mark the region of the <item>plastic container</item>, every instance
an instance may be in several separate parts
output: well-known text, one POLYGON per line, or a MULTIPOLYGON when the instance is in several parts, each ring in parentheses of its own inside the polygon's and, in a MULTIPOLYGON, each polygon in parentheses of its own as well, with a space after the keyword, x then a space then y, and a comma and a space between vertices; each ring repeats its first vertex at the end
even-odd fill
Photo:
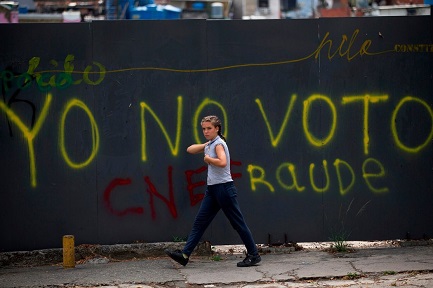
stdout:
POLYGON ((64 11, 63 13, 62 11, 63 21, 65 23, 76 23, 81 22, 81 15, 79 11, 64 11))
POLYGON ((140 6, 142 7, 137 7, 133 8, 130 12, 130 19, 136 20, 151 19, 150 17, 151 17, 150 13, 146 10, 148 10, 146 6, 140 6))
POLYGON ((163 6, 154 4, 149 4, 149 5, 137 7, 133 8, 130 12, 130 19, 137 20, 160 20, 165 19, 166 15, 163 6))
POLYGON ((224 11, 223 13, 224 8, 223 4, 220 2, 214 2, 216 3, 212 3, 211 8, 211 18, 214 19, 223 19, 224 17, 224 11))
POLYGON ((195 2, 193 3, 192 4, 192 9, 194 10, 198 10, 200 11, 205 9, 205 3, 201 2, 195 2))
POLYGON ((166 5, 165 7, 164 5, 165 19, 180 19, 181 17, 182 8, 181 10, 180 8, 170 5, 166 5))
POLYGON ((165 14, 163 6, 154 4, 148 4, 150 5, 146 5, 148 11, 150 15, 150 18, 148 19, 157 20, 163 19, 165 18, 165 14))

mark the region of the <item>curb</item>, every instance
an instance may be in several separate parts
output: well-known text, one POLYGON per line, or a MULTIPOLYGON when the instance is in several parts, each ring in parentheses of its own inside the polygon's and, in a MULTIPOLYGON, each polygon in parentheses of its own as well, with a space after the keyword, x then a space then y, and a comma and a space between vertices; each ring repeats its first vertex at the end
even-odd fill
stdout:
MULTIPOLYGON (((183 248, 186 242, 159 242, 157 243, 144 243, 122 244, 107 245, 91 244, 82 244, 75 247, 75 260, 77 264, 82 264, 87 262, 98 261, 108 262, 112 260, 116 261, 166 256, 164 249, 174 250, 183 248)), ((28 267, 50 265, 61 265, 63 261, 63 248, 54 248, 52 249, 47 249, 28 251, 0 252, 0 267, 28 267)), ((315 244, 310 242, 315 248, 306 248, 303 243, 288 243, 281 245, 258 245, 259 253, 264 254, 276 254, 291 253, 295 251, 304 249, 325 250, 332 243, 324 242, 318 242, 315 244)), ((231 248, 222 249, 218 249, 224 246, 212 246, 210 242, 206 241, 199 243, 192 255, 199 256, 210 256, 214 254, 242 254, 244 250, 243 245, 225 245, 231 248)), ((433 239, 425 240, 397 240, 379 241, 380 243, 387 242, 382 247, 400 247, 423 246, 433 245, 433 239)), ((359 244, 352 246, 354 242, 348 241, 348 244, 355 249, 362 249, 363 246, 359 244)), ((365 248, 380 248, 370 245, 365 245, 365 248)), ((367 242, 363 244, 376 243, 375 241, 367 242)))
MULTIPOLYGON (((83 244, 75 247, 75 261, 78 263, 83 263, 90 259, 99 258, 107 258, 111 260, 122 260, 166 256, 164 249, 180 249, 184 246, 185 242, 160 242, 158 243, 142 243, 126 244, 104 245, 83 244)), ((0 267, 8 266, 21 267, 26 267, 61 264, 63 261, 63 248, 55 248, 53 249, 47 249, 28 251, 4 252, 0 253, 0 267)), ((204 256, 212 254, 210 242, 203 242, 198 245, 194 251, 194 255, 204 256)))

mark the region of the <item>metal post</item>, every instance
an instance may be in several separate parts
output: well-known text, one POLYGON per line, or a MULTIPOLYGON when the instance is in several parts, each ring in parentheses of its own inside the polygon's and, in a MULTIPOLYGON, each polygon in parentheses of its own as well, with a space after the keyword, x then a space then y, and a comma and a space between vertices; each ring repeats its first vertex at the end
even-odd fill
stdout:
POLYGON ((72 235, 64 235, 63 238, 63 267, 66 268, 74 268, 75 266, 75 253, 74 240, 74 236, 72 235))

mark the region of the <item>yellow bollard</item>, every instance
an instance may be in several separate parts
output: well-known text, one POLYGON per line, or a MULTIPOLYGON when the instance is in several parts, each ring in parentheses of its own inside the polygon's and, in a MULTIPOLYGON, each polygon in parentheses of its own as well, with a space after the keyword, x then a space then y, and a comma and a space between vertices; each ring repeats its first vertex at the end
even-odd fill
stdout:
POLYGON ((74 236, 72 235, 64 235, 63 238, 63 267, 66 268, 75 268, 75 253, 74 240, 74 236))

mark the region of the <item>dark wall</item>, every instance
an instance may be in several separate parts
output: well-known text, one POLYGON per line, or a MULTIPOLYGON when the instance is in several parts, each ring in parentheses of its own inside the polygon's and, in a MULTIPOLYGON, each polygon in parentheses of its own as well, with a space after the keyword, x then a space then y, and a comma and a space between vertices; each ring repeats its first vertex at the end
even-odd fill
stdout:
MULTIPOLYGON (((205 190, 206 168, 201 156, 186 154, 187 145, 205 141, 199 126, 200 119, 207 114, 220 115, 232 158, 232 171, 244 215, 258 243, 290 241, 323 241, 342 234, 350 240, 390 239, 431 236, 433 224, 433 111, 433 49, 431 16, 290 20, 230 21, 183 20, 179 21, 98 21, 90 23, 0 25, 0 68, 1 85, 0 116, 0 251, 7 251, 60 247, 63 234, 74 234, 77 243, 111 244, 138 241, 159 242, 187 236, 205 190)), ((203 236, 213 244, 241 243, 240 239, 221 213, 203 236)))

